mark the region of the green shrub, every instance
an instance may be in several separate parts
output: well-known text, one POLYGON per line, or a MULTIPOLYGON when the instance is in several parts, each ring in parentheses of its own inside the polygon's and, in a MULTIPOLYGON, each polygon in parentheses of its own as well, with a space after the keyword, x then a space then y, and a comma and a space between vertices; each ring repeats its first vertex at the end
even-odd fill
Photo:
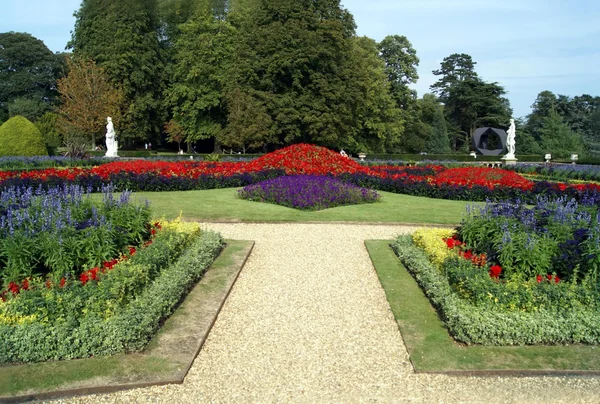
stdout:
MULTIPOLYGON (((494 286, 485 272, 479 274, 467 272, 476 270, 468 267, 468 263, 460 266, 449 276, 456 278, 459 287, 466 287, 462 292, 475 291, 480 294, 471 297, 478 302, 488 300, 487 304, 479 306, 466 299, 462 299, 450 283, 448 278, 429 261, 424 251, 416 247, 409 235, 399 237, 391 246, 404 265, 417 281, 433 305, 438 311, 449 332, 456 340, 469 344, 496 345, 565 344, 579 343, 600 344, 600 313, 594 309, 594 305, 572 305, 562 304, 533 312, 521 311, 503 311, 495 299, 508 289, 495 291, 493 287, 501 287, 497 284, 494 286), (473 285, 460 285, 461 278, 474 278, 473 285), (487 290, 482 285, 493 286, 487 290), (490 300, 488 292, 493 295, 490 300)), ((554 306, 561 297, 569 297, 564 291, 573 287, 566 284, 558 286, 549 284, 539 286, 538 292, 527 292, 525 288, 508 292, 516 295, 528 293, 538 293, 545 296, 554 306), (561 294, 561 296, 551 296, 544 288, 561 294)), ((587 292, 581 288, 574 288, 568 292, 577 296, 580 302, 584 302, 591 297, 578 294, 587 292)), ((507 299, 516 298, 508 295, 507 299)))
POLYGON ((14 116, 0 126, 0 156, 28 156, 49 155, 41 133, 35 125, 25 118, 21 116, 14 116))
POLYGON ((58 133, 57 124, 58 114, 47 112, 35 122, 35 125, 40 131, 44 140, 49 155, 53 156, 57 154, 58 147, 62 146, 62 136, 58 133))
MULTIPOLYGON (((179 259, 161 271, 156 278, 125 306, 108 318, 101 310, 92 310, 91 307, 101 307, 103 296, 101 292, 109 293, 109 288, 98 288, 98 294, 84 295, 73 292, 70 298, 77 301, 77 305, 83 304, 84 315, 78 318, 66 312, 64 319, 50 326, 41 322, 26 322, 13 325, 0 325, 0 363, 14 363, 77 358, 137 351, 143 349, 153 336, 164 320, 170 315, 181 300, 199 279, 221 251, 223 244, 222 238, 218 234, 206 231, 195 238, 179 259)), ((144 266, 138 261, 135 265, 139 269, 144 266)))

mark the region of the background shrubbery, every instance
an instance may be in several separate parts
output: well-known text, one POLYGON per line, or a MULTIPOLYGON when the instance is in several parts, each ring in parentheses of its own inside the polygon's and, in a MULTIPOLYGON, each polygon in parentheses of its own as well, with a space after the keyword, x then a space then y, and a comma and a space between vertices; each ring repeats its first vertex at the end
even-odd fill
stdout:
POLYGON ((42 156, 49 154, 42 136, 39 130, 35 125, 25 118, 21 116, 14 116, 0 126, 0 156, 42 156))

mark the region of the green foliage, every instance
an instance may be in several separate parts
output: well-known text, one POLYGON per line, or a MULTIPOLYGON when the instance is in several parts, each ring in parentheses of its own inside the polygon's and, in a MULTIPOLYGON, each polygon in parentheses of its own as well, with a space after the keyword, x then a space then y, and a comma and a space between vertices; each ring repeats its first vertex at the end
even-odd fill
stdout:
POLYGON ((37 127, 42 135, 45 144, 49 155, 56 155, 58 147, 62 146, 62 138, 58 130, 57 125, 58 115, 51 112, 47 112, 35 122, 36 127, 37 127))
POLYGON ((84 0, 75 15, 76 21, 71 40, 68 45, 73 51, 75 56, 93 60, 99 67, 103 68, 115 86, 122 89, 125 98, 123 110, 124 118, 118 127, 120 144, 131 145, 137 140, 152 140, 158 136, 165 120, 163 108, 162 96, 165 85, 165 53, 160 43, 158 34, 160 26, 156 0, 84 0))
POLYGON ((56 83, 57 79, 61 77, 64 66, 62 55, 53 53, 46 47, 42 41, 26 33, 7 32, 9 33, 0 33, 0 120, 10 112, 10 116, 22 115, 33 121, 43 115, 55 102, 57 98, 56 83))
POLYGON ((222 129, 226 123, 227 111, 224 101, 224 87, 228 79, 227 74, 232 58, 233 43, 235 36, 235 30, 228 21, 215 18, 207 4, 202 7, 198 5, 198 10, 194 16, 185 23, 178 26, 179 34, 174 45, 174 51, 172 83, 166 92, 166 100, 171 108, 175 120, 185 129, 185 141, 189 142, 212 137, 221 137, 222 129))
POLYGON ((416 93, 408 87, 411 84, 416 83, 419 77, 417 71, 419 60, 415 50, 410 42, 405 36, 393 35, 387 35, 378 45, 380 56, 385 64, 385 72, 390 83, 391 87, 390 92, 399 107, 403 109, 409 109, 409 104, 413 103, 416 93))
POLYGON ((25 118, 20 116, 14 116, 0 126, 0 156, 32 156, 49 155, 43 140, 42 135, 35 125, 25 118))
POLYGON ((403 123, 400 110, 390 93, 390 83, 386 77, 384 62, 379 58, 377 45, 375 41, 366 37, 359 37, 354 40, 353 55, 355 62, 353 74, 357 75, 351 79, 364 92, 363 103, 358 105, 355 113, 358 123, 349 141, 344 147, 350 151, 371 153, 376 152, 383 152, 392 148, 398 144, 403 131, 403 123))
POLYGON ((333 147, 343 147, 351 142, 351 134, 358 124, 355 112, 366 95, 363 82, 356 83, 351 80, 359 74, 356 70, 353 48, 354 22, 351 15, 335 0, 282 2, 277 0, 258 0, 254 6, 244 9, 240 14, 238 32, 234 46, 235 61, 227 88, 227 100, 229 107, 228 122, 233 129, 245 126, 238 121, 248 122, 254 117, 258 123, 246 136, 251 139, 264 139, 263 144, 273 139, 274 143, 285 144, 303 142, 333 147), (242 105, 235 99, 241 95, 247 101, 242 105))
POLYGON ((542 125, 539 129, 541 148, 545 153, 551 153, 553 157, 560 158, 568 158, 573 153, 583 154, 584 150, 583 141, 580 135, 572 131, 567 125, 563 123, 562 119, 556 111, 551 111, 549 115, 542 120, 542 125))
POLYGON ((439 313, 449 332, 456 340, 469 344, 502 345, 559 344, 584 343, 598 344, 600 340, 600 331, 596 325, 600 320, 600 314, 597 309, 585 304, 593 296, 584 290, 572 291, 567 284, 554 289, 555 284, 546 284, 534 285, 540 289, 534 293, 529 291, 527 286, 513 290, 504 288, 499 295, 492 281, 484 278, 487 274, 475 273, 468 263, 455 267, 455 273, 451 274, 459 291, 475 301, 485 301, 487 305, 477 306, 467 299, 462 299, 444 275, 430 262, 423 251, 414 246, 410 236, 401 236, 391 245, 395 252, 405 266, 413 275, 439 313), (532 301, 538 292, 551 306, 540 304, 538 311, 500 310, 502 305, 516 308, 519 301, 528 295, 527 301, 532 301), (570 307, 561 303, 572 296, 576 296, 582 304, 576 304, 570 307), (466 278, 473 279, 473 283, 468 285, 459 281, 466 278), (560 294, 553 296, 553 291, 560 294), (490 299, 488 292, 493 295, 490 299), (561 294, 566 290, 568 294, 561 294))
MULTIPOLYGON (((220 236, 214 233, 206 232, 193 241, 177 261, 164 266, 154 281, 141 290, 134 285, 128 285, 125 289, 117 287, 118 292, 127 293, 134 290, 138 292, 135 299, 124 299, 129 302, 118 310, 105 299, 117 284, 117 279, 130 282, 131 278, 118 273, 112 281, 107 280, 106 287, 94 287, 90 282, 84 287, 65 288, 64 306, 69 308, 63 319, 50 326, 41 322, 25 322, 13 325, 0 325, 0 337, 3 343, 0 349, 0 363, 37 362, 52 359, 67 359, 139 351, 148 343, 166 317, 170 315, 182 298, 207 269, 222 249, 223 242, 220 236), (76 312, 78 306, 83 315, 75 319, 67 312, 76 312)), ((129 275, 142 276, 140 272, 145 270, 142 263, 129 264, 129 275)), ((154 261, 151 256, 146 262, 154 261)), ((149 247, 141 251, 150 251, 149 247)), ((50 301, 57 301, 50 297, 50 301)), ((156 249, 162 250, 164 246, 156 249)))

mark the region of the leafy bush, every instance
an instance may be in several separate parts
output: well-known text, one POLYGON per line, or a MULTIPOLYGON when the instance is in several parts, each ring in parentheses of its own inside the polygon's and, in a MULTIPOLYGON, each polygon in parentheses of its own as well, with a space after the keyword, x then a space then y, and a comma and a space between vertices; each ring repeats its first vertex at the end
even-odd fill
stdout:
POLYGON ((0 126, 0 156, 38 156, 49 155, 43 139, 42 135, 37 127, 27 119, 21 116, 14 116, 0 126))
POLYGON ((95 202, 88 196, 92 189, 85 191, 80 186, 64 186, 47 189, 27 187, 12 187, 0 192, 0 276, 4 282, 4 289, 11 282, 18 282, 27 277, 48 275, 56 280, 66 276, 77 277, 82 269, 94 267, 127 250, 127 246, 140 244, 149 238, 150 211, 147 207, 128 204, 130 193, 124 192, 118 200, 113 197, 114 189, 109 186, 103 188, 104 198, 102 202, 95 202))
POLYGON ((248 186, 237 192, 240 198, 255 201, 272 203, 293 208, 311 210, 320 210, 342 205, 346 205, 375 202, 380 198, 379 194, 375 191, 345 183, 333 177, 308 175, 291 175, 264 181, 248 186))
MULTIPOLYGON (((544 296, 547 302, 534 311, 504 310, 498 298, 502 298, 507 290, 497 283, 483 270, 473 267, 468 260, 460 259, 460 265, 452 265, 452 261, 460 258, 450 258, 446 263, 455 270, 448 277, 443 274, 449 270, 441 271, 431 263, 423 250, 415 246, 410 235, 400 236, 391 246, 404 265, 415 278, 439 313, 449 332, 456 340, 469 344, 502 345, 559 344, 584 343, 600 344, 600 312, 596 306, 584 305, 585 299, 598 300, 598 290, 593 292, 566 284, 560 285, 548 282, 527 286, 538 287, 537 295, 544 296), (469 299, 461 298, 456 288, 462 288, 461 279, 470 279, 472 283, 464 292, 468 294, 471 288, 477 294, 469 299), (570 296, 579 296, 579 304, 568 306, 562 304, 570 296), (453 280, 455 287, 451 285, 449 279, 453 280)), ((522 288, 513 292, 508 289, 513 295, 532 293, 522 288)))
MULTIPOLYGON (((115 274, 113 278, 100 279, 98 283, 91 283, 69 289, 64 293, 71 293, 67 304, 69 311, 50 325, 40 321, 23 321, 10 324, 0 324, 0 363, 38 362, 48 360, 67 359, 138 351, 148 343, 166 317, 170 315, 182 298, 202 275, 222 249, 223 241, 217 233, 208 232, 191 234, 187 247, 177 260, 173 260, 157 273, 154 280, 148 279, 144 288, 131 287, 130 283, 124 286, 118 281, 131 281, 131 277, 119 273, 116 268, 106 274, 115 274), (105 297, 134 289, 136 293, 118 304, 105 297), (81 307, 80 316, 72 315, 81 307)), ((150 246, 137 252, 133 257, 146 257, 125 265, 131 275, 135 271, 145 271, 148 276, 152 273, 141 260, 159 265, 161 247, 153 251, 150 246)))

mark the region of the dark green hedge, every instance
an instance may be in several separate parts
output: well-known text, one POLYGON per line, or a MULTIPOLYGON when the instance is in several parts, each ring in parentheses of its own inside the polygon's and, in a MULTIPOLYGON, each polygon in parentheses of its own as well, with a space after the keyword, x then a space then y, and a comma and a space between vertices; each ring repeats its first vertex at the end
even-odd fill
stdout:
POLYGON ((457 340, 468 344, 497 345, 567 344, 577 343, 600 344, 600 313, 588 310, 565 310, 558 315, 553 311, 539 311, 535 313, 523 312, 504 312, 475 306, 459 298, 453 292, 447 279, 428 259, 424 252, 413 244, 411 235, 399 237, 391 246, 404 265, 415 278, 436 309, 452 336, 457 340))

